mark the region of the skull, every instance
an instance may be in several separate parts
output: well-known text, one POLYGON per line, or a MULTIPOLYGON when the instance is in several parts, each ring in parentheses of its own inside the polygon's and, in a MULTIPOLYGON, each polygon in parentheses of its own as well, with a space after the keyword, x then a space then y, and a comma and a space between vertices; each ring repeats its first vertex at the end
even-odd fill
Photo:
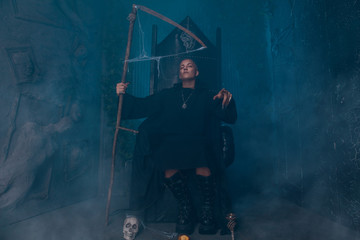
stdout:
POLYGON ((124 221, 123 229, 124 239, 128 240, 132 240, 135 239, 137 232, 138 234, 139 228, 139 221, 136 217, 132 216, 128 216, 124 221))

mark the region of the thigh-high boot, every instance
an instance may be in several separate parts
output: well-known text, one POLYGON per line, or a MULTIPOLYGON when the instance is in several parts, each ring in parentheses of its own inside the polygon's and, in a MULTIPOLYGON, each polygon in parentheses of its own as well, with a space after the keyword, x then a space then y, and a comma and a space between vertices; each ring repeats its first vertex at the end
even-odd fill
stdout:
POLYGON ((165 184, 173 194, 177 201, 178 207, 178 214, 176 226, 176 232, 179 233, 189 234, 193 233, 194 229, 193 215, 193 208, 189 189, 184 178, 179 171, 176 174, 169 178, 165 178, 165 184))

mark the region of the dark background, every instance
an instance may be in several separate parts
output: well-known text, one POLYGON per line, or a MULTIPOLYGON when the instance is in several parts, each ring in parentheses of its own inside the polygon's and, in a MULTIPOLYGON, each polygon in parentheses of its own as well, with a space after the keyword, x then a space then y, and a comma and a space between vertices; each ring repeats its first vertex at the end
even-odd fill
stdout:
MULTIPOLYGON (((144 1, 137 2, 163 14, 180 23, 188 15, 213 43, 216 38, 216 26, 222 29, 222 85, 231 91, 237 104, 239 119, 233 127, 236 144, 236 160, 227 171, 235 206, 243 204, 248 196, 269 194, 282 197, 328 218, 358 230, 360 226, 360 174, 360 0, 339 0, 215 1, 144 1)), ((0 0, 0 99, 1 103, 0 136, 0 212, 1 225, 6 225, 60 207, 101 195, 106 195, 109 176, 116 101, 114 85, 120 79, 128 29, 127 15, 131 10, 131 1, 108 1, 80 0, 76 1, 38 0, 0 0), (51 130, 65 118, 71 119, 57 131, 51 130)), ((158 24, 158 42, 172 31, 174 27, 140 11, 134 34, 132 57, 151 54, 151 29, 153 24, 158 24), (144 32, 144 41, 139 37, 144 32)), ((122 198, 121 205, 126 205, 134 135, 125 134, 120 137, 115 197, 122 198)), ((149 94, 150 62, 131 63, 128 79, 131 83, 130 91, 139 97, 149 94)), ((125 126, 136 127, 136 122, 126 122, 125 126)))

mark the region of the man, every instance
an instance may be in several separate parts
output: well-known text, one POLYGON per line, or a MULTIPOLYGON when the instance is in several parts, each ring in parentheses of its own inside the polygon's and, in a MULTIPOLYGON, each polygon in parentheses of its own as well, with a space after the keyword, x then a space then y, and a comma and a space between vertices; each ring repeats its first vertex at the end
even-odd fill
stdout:
POLYGON ((231 93, 224 89, 221 90, 215 95, 198 83, 196 79, 199 74, 197 66, 192 59, 185 59, 180 63, 179 76, 181 83, 145 98, 137 98, 125 93, 128 83, 117 83, 116 91, 118 95, 124 94, 123 117, 128 118, 140 118, 147 117, 148 123, 146 137, 150 143, 147 155, 151 157, 155 169, 162 172, 165 184, 170 190, 178 201, 178 217, 175 231, 179 233, 192 234, 194 227, 194 211, 190 194, 186 181, 185 175, 191 168, 195 171, 202 198, 202 206, 199 218, 200 223, 199 234, 215 234, 217 230, 214 214, 214 205, 215 197, 213 172, 217 170, 216 154, 212 145, 211 130, 213 119, 219 120, 229 123, 235 123, 237 116, 236 109, 231 93))

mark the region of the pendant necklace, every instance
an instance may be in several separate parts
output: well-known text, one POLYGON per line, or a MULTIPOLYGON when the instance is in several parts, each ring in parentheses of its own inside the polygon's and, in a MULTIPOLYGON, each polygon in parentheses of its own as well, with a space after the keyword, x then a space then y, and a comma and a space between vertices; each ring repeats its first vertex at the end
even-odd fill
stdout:
POLYGON ((183 104, 182 105, 182 109, 186 109, 187 108, 187 104, 186 104, 188 100, 189 100, 193 93, 193 92, 190 93, 186 100, 185 100, 184 96, 184 92, 182 90, 182 98, 183 104))

